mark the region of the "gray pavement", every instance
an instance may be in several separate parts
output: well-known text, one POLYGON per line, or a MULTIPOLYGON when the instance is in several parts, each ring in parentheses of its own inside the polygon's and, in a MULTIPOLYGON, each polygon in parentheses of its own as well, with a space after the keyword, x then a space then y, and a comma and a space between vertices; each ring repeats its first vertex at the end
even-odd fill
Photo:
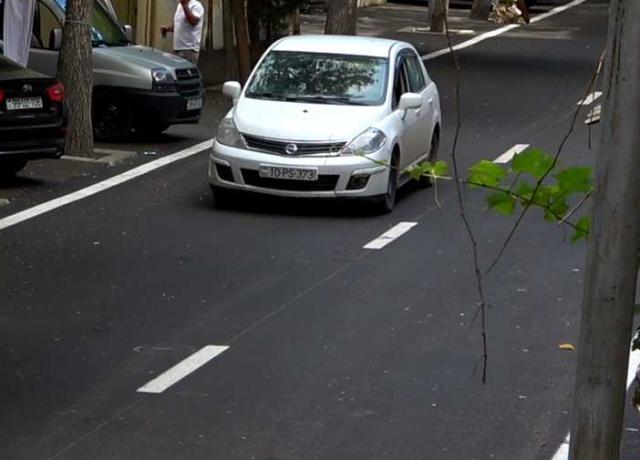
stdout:
MULTIPOLYGON (((487 283, 489 303, 489 385, 482 386, 476 371, 480 345, 470 248, 455 207, 453 187, 443 183, 438 190, 442 210, 435 204, 434 189, 405 188, 393 215, 369 216, 354 204, 245 197, 232 209, 215 209, 205 183, 206 152, 70 205, 4 230, 0 242, 0 408, 0 457, 14 459, 322 459, 549 460, 568 430, 575 353, 557 349, 558 342, 576 342, 585 246, 569 244, 565 233, 533 212, 487 283), (229 349, 161 394, 140 394, 136 389, 206 345, 228 345, 229 349), (361 246, 402 220, 419 225, 381 251, 366 251, 361 246)), ((570 117, 603 47, 606 27, 606 1, 591 0, 578 8, 461 51, 463 128, 458 148, 463 169, 481 158, 493 159, 518 142, 553 150, 567 130, 570 117)), ((470 190, 466 196, 468 213, 478 237, 483 266, 492 259, 513 221, 486 213, 482 192, 470 190)), ((439 84, 443 105, 443 156, 446 160, 452 140, 454 72, 449 55, 427 62, 432 78, 439 84)), ((161 155, 210 136, 223 105, 200 126, 173 128, 161 155)), ((562 158, 568 164, 592 164, 594 152, 587 147, 588 129, 580 123, 562 158)), ((630 409, 626 424, 624 460, 636 458, 638 418, 630 409)), ((77 187, 92 180, 79 174, 68 187, 77 187)), ((55 195, 62 189, 43 180, 55 195)), ((430 40, 420 51, 432 50, 430 40)))

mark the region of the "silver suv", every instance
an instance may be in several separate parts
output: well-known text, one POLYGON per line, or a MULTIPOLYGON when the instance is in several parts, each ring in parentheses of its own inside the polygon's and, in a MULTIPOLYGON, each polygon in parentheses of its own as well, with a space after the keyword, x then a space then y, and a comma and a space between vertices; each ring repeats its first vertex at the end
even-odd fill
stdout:
MULTIPOLYGON (((93 116, 95 136, 100 140, 114 140, 126 136, 132 129, 145 133, 160 133, 173 124, 198 123, 203 105, 204 90, 199 70, 189 62, 171 54, 147 47, 134 45, 131 40, 131 26, 121 27, 108 13, 98 1, 94 0, 93 16, 91 20, 94 64, 94 85, 93 116)), ((56 72, 67 0, 37 0, 31 48, 28 67, 47 75, 54 76, 56 72)), ((2 6, 0 2, 0 33, 2 26, 2 6)))

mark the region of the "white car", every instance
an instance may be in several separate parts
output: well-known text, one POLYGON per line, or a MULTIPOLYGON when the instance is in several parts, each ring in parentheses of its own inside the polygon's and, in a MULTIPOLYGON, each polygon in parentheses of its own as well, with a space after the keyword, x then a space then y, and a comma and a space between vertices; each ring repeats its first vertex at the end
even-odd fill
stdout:
POLYGON ((439 95, 435 83, 430 79, 416 50, 409 44, 397 41, 373 38, 333 36, 294 36, 285 38, 272 45, 260 60, 243 90, 238 82, 226 82, 222 91, 234 100, 234 106, 220 124, 210 157, 209 178, 216 202, 220 204, 230 189, 293 197, 357 197, 372 200, 380 212, 390 212, 394 206, 397 188, 409 179, 404 169, 425 159, 436 160, 441 121, 439 95))

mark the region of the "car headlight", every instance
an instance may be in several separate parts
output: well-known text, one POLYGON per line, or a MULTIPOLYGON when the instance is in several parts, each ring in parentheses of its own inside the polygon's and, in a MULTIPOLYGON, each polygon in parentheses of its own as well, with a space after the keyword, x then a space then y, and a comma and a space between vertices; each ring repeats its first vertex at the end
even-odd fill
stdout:
POLYGON ((232 117, 225 118, 219 123, 217 132, 216 137, 217 142, 223 145, 240 148, 244 147, 244 142, 241 135, 237 129, 232 117))
POLYGON ((152 78, 154 83, 159 84, 173 83, 174 81, 173 76, 169 70, 165 68, 155 68, 151 70, 152 78))
POLYGON ((387 142, 387 137, 382 131, 376 128, 369 128, 351 141, 343 148, 341 154, 348 155, 365 155, 374 153, 380 150, 387 142))

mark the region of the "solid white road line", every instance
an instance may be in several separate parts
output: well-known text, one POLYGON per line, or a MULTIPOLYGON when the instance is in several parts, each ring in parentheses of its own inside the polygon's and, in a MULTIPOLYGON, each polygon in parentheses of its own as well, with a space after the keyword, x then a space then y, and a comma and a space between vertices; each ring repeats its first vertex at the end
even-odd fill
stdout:
POLYGON ((191 373, 198 369, 211 360, 229 348, 228 346, 221 346, 209 345, 204 347, 169 369, 137 390, 140 393, 161 393, 191 373))
MULTIPOLYGON (((628 392, 636 377, 636 373, 640 364, 640 350, 636 350, 631 352, 629 360, 628 371, 626 386, 628 392)), ((569 432, 551 459, 552 460, 568 460, 569 454, 570 438, 570 434, 569 432)))
POLYGON ((520 153, 529 148, 530 144, 517 144, 502 154, 493 161, 493 163, 506 164, 510 162, 514 156, 520 153))
POLYGON ((412 228, 418 224, 415 222, 401 222, 384 233, 375 239, 366 244, 363 248, 368 249, 378 250, 383 248, 387 245, 407 232, 412 228))
POLYGON ((578 101, 577 105, 581 105, 586 106, 590 105, 602 96, 602 92, 598 91, 595 91, 587 96, 585 99, 578 101))
MULTIPOLYGON (((516 28, 523 27, 519 24, 511 24, 477 36, 472 39, 463 42, 453 46, 453 50, 457 51, 477 44, 488 39, 496 37, 516 28)), ((574 0, 574 1, 555 8, 545 13, 536 16, 530 21, 533 23, 546 19, 583 3, 588 0, 574 0)), ((422 56, 421 57, 424 61, 433 59, 450 53, 450 48, 445 48, 422 56)))
POLYGON ((130 170, 80 190, 22 211, 4 218, 0 219, 0 230, 4 229, 33 218, 79 200, 83 199, 111 188, 128 181, 175 162, 199 153, 207 149, 212 147, 213 141, 209 140, 201 143, 142 165, 130 170))

